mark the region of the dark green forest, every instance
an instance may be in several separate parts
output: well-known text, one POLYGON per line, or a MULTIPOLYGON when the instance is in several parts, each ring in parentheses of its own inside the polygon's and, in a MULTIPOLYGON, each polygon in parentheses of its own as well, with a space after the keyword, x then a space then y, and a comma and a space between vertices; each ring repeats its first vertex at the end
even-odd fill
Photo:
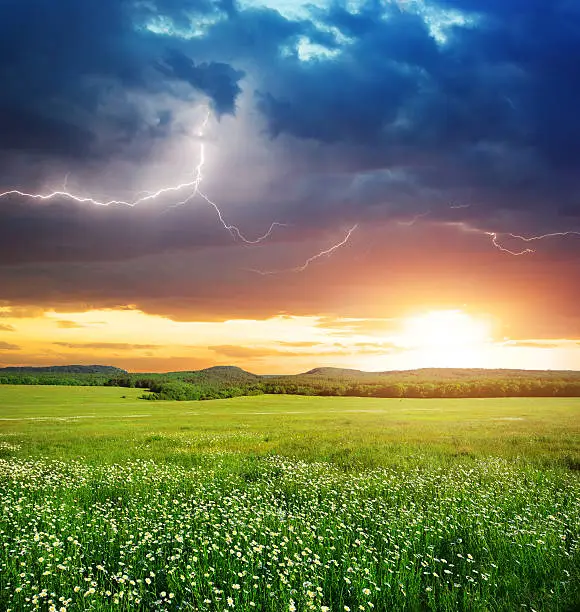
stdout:
POLYGON ((41 385, 87 386, 104 386, 113 378, 129 374, 124 370, 113 366, 95 365, 67 365, 65 366, 31 367, 10 367, 0 368, 0 384, 41 385))
POLYGON ((155 400, 195 400, 218 399, 245 395, 274 394, 400 398, 469 398, 504 397, 580 397, 580 372, 566 371, 495 370, 479 369, 426 369, 372 373, 334 368, 318 368, 302 374, 279 376, 259 376, 233 366, 217 366, 203 370, 161 373, 132 373, 109 366, 57 366, 45 368, 0 368, 0 384, 51 385, 90 385, 127 387, 143 389, 142 399, 155 400))

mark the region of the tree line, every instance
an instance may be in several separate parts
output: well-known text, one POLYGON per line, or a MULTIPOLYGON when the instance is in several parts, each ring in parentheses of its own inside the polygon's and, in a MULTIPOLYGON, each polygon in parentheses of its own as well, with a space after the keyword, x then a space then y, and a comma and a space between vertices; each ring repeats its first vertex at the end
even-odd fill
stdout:
POLYGON ((395 398, 474 398, 497 397, 580 397, 580 372, 547 372, 464 370, 456 374, 439 371, 394 372, 372 375, 363 373, 346 375, 326 376, 301 375, 291 376, 261 377, 234 368, 209 371, 139 374, 123 372, 112 375, 104 373, 46 372, 34 374, 17 372, 0 374, 0 384, 47 385, 69 385, 112 386, 143 389, 142 399, 155 400, 197 400, 220 399, 246 395, 277 394, 395 398))

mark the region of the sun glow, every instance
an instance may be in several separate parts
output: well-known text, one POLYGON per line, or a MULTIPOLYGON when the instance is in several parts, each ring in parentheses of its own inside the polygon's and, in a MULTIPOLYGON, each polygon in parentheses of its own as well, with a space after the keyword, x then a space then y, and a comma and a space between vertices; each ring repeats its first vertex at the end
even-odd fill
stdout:
POLYGON ((478 319, 468 314, 458 310, 448 310, 444 311, 432 311, 421 315, 410 317, 404 320, 402 330, 398 338, 398 343, 401 347, 414 352, 424 367, 468 367, 473 364, 483 362, 492 344, 491 326, 487 321, 478 319))

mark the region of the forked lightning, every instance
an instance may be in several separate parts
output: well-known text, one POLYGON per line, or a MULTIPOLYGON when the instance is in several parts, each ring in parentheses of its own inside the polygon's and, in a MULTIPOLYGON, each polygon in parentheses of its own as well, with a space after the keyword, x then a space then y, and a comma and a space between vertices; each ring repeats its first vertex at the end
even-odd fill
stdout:
MULTIPOLYGON (((134 207, 145 202, 154 200, 164 195, 190 190, 186 197, 179 202, 168 207, 165 212, 188 203, 197 197, 201 198, 214 209, 220 223, 233 237, 248 245, 256 245, 270 237, 275 229, 287 225, 279 222, 273 222, 266 233, 254 239, 247 238, 236 225, 229 224, 225 219, 220 208, 201 188, 206 157, 205 145, 203 138, 212 115, 208 108, 205 118, 196 134, 200 138, 199 159, 192 180, 160 189, 154 192, 141 192, 147 194, 132 201, 118 200, 114 199, 106 201, 77 195, 67 190, 69 174, 65 177, 62 189, 47 193, 31 193, 14 189, 0 194, 0 198, 16 196, 45 201, 57 198, 64 198, 78 202, 102 206, 122 205, 134 207)), ((470 228, 470 231, 474 231, 490 237, 492 245, 499 250, 513 256, 519 256, 534 253, 534 249, 526 248, 518 251, 507 248, 500 241, 501 235, 528 243, 555 237, 580 236, 580 231, 557 232, 528 237, 516 234, 484 231, 470 228)), ((310 257, 302 265, 284 270, 270 271, 250 270, 261 275, 270 275, 285 272, 303 272, 316 260, 330 255, 348 242, 353 232, 358 228, 357 224, 349 229, 344 239, 330 247, 310 257)), ((399 225, 412 225, 432 213, 428 211, 416 215, 409 221, 399 221, 399 225)), ((471 204, 449 205, 451 209, 468 208, 471 204)))
POLYGON ((247 270, 249 271, 264 276, 272 275, 287 272, 302 272, 308 268, 312 262, 323 257, 331 255, 335 251, 345 245, 346 245, 354 231, 358 228, 358 224, 356 224, 349 229, 344 239, 330 247, 308 258, 305 263, 297 267, 279 270, 266 271, 254 269, 247 270))
MULTIPOLYGON (((181 202, 170 207, 174 208, 190 201, 199 196, 213 207, 221 224, 230 234, 247 244, 258 244, 270 236, 275 228, 285 224, 274 222, 265 234, 253 240, 246 237, 237 226, 227 223, 218 205, 199 189, 203 180, 203 168, 205 164, 205 144, 202 139, 200 143, 199 161, 196 167, 193 180, 176 185, 165 187, 132 201, 118 200, 114 199, 106 201, 102 201, 91 197, 84 197, 76 195, 66 190, 69 175, 66 176, 62 190, 58 190, 46 194, 30 193, 18 190, 10 190, 0 194, 0 199, 13 195, 44 201, 59 198, 64 198, 81 203, 88 203, 99 206, 123 205, 133 207, 148 201, 154 200, 163 195, 180 192, 186 189, 192 189, 191 193, 181 202)), ((197 134, 198 137, 203 138, 211 116, 209 109, 197 134)))

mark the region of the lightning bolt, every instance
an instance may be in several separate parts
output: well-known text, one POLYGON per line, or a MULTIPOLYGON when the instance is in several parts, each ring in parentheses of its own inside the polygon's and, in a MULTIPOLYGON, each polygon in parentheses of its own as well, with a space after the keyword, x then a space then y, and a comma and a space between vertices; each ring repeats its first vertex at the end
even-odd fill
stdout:
POLYGON ((567 231, 563 232, 557 232, 534 236, 525 237, 520 235, 514 234, 509 234, 510 237, 521 240, 527 242, 542 240, 547 238, 556 237, 576 236, 580 236, 580 231, 567 231))
MULTIPOLYGON (((99 200, 91 197, 83 197, 67 191, 68 173, 65 179, 62 190, 57 190, 47 194, 31 193, 13 189, 0 194, 0 199, 8 197, 13 195, 42 201, 46 201, 58 198, 65 198, 82 204, 87 203, 98 206, 124 205, 131 207, 135 207, 145 202, 155 200, 161 196, 182 191, 186 189, 191 189, 191 193, 182 201, 167 208, 167 210, 184 205, 198 196, 213 207, 222 226, 234 237, 249 245, 259 244, 270 236, 276 227, 281 227, 286 224, 273 222, 267 232, 255 239, 250 239, 245 236, 238 227, 227 223, 219 206, 204 193, 200 189, 203 179, 203 170, 206 160, 205 143, 201 139, 199 154, 199 161, 194 171, 193 180, 162 188, 153 192, 140 192, 147 194, 132 201, 118 200, 114 199, 106 201, 99 200)), ((211 112, 208 108, 206 115, 197 133, 198 137, 203 138, 211 117, 211 112)))
POLYGON ((431 210, 427 210, 427 211, 415 215, 411 220, 407 221, 397 221, 398 226, 399 225, 408 226, 413 226, 420 219, 430 215, 432 211, 431 210))
POLYGON ((498 238, 498 233, 494 232, 484 232, 485 235, 489 236, 494 247, 501 251, 514 256, 520 256, 536 252, 532 249, 526 248, 520 251, 513 251, 501 245, 498 238))
MULTIPOLYGON (((239 239, 244 243, 252 245, 258 244, 268 238, 272 233, 276 227, 285 227, 286 224, 278 222, 273 222, 266 233, 253 240, 246 238, 237 226, 228 224, 225 220, 219 206, 203 192, 200 189, 203 179, 203 170, 205 163, 205 145, 202 140, 200 144, 199 162, 195 170, 195 176, 192 183, 193 191, 185 200, 174 205, 169 208, 175 208, 186 204, 197 196, 201 197, 204 200, 214 209, 222 226, 234 237, 239 239)), ((202 138, 210 118, 209 109, 206 117, 197 135, 202 138)))
MULTIPOLYGON (((35 200, 46 201, 58 198, 65 198, 83 204, 87 203, 97 206, 105 206, 120 205, 135 207, 145 202, 155 200, 161 196, 182 191, 187 189, 191 192, 182 200, 166 208, 165 213, 175 208, 185 205, 198 197, 202 199, 214 209, 220 223, 233 237, 249 245, 256 245, 269 238, 277 227, 284 227, 288 224, 273 222, 264 234, 254 239, 247 238, 241 231, 238 226, 228 223, 217 203, 201 190, 203 179, 203 171, 206 161, 206 148, 203 139, 211 117, 211 112, 208 108, 205 117, 196 134, 201 139, 200 144, 198 162, 194 170, 192 180, 161 188, 153 192, 142 191, 142 196, 132 201, 116 199, 106 200, 101 200, 91 197, 79 196, 67 190, 69 174, 65 177, 62 189, 45 194, 28 192, 14 189, 0 193, 0 199, 12 196, 18 196, 35 200)), ((348 232, 343 240, 329 248, 311 257, 302 265, 288 271, 302 272, 313 262, 320 258, 330 255, 336 250, 346 244, 357 227, 355 224, 348 232)), ((269 271, 251 270, 254 272, 264 275, 276 274, 283 271, 269 271)))
POLYGON ((353 232, 358 228, 358 224, 354 224, 348 231, 344 239, 338 243, 325 250, 324 250, 309 258, 306 261, 303 265, 298 267, 293 270, 296 272, 301 272, 305 270, 311 263, 321 258, 329 255, 346 244, 349 240, 353 232))
MULTIPOLYGON (((182 183, 161 188, 153 192, 139 192, 145 195, 131 201, 113 199, 109 200, 101 200, 91 197, 80 196, 68 191, 69 173, 65 177, 62 189, 47 193, 31 193, 14 189, 0 193, 0 199, 12 196, 18 196, 35 200, 48 201, 57 198, 64 198, 83 204, 87 203, 97 206, 107 206, 120 205, 135 207, 145 202, 154 200, 162 196, 188 190, 189 194, 182 200, 166 208, 164 212, 168 212, 173 209, 187 204, 198 197, 202 199, 213 208, 221 225, 235 239, 249 245, 257 245, 270 237, 276 228, 288 226, 275 220, 265 233, 253 239, 246 237, 237 226, 227 222, 218 204, 207 195, 201 188, 204 179, 203 172, 206 161, 206 151, 204 137, 211 118, 211 112, 208 107, 205 117, 196 134, 200 138, 198 162, 194 169, 193 178, 182 183)), ((467 227, 469 231, 481 233, 489 237, 493 246, 500 251, 513 256, 521 256, 534 253, 535 249, 527 248, 518 251, 507 248, 500 242, 500 235, 528 243, 556 237, 580 236, 580 231, 555 232, 536 236, 524 236, 511 233, 489 232, 467 227)), ((358 223, 348 230, 343 240, 307 259, 304 264, 290 269, 273 271, 249 270, 261 275, 270 275, 286 272, 303 272, 316 260, 330 255, 349 241, 352 234, 358 227, 358 223)), ((412 226, 422 218, 431 214, 431 209, 414 216, 410 221, 398 221, 399 225, 412 226)), ((471 204, 450 205, 450 209, 469 208, 471 204)))
POLYGON ((278 222, 273 222, 266 233, 253 240, 247 238, 242 234, 237 226, 227 224, 223 217, 218 205, 201 191, 197 191, 197 195, 198 195, 214 208, 219 219, 223 226, 235 237, 237 237, 245 243, 252 245, 258 244, 268 238, 276 227, 285 227, 288 225, 286 224, 278 222))
MULTIPOLYGON (((540 235, 526 236, 510 233, 504 234, 508 237, 528 243, 555 237, 580 236, 580 231, 566 231, 564 232, 556 232, 540 235)), ((499 234, 495 232, 485 232, 486 235, 491 237, 492 243, 499 250, 515 256, 519 256, 533 253, 536 251, 530 248, 526 248, 519 251, 513 251, 500 244, 499 239, 499 234)))
POLYGON ((305 263, 297 267, 281 270, 266 271, 254 269, 248 269, 247 271, 255 273, 264 276, 279 274, 285 272, 290 272, 299 273, 304 271, 315 261, 321 258, 331 255, 333 252, 347 244, 351 236, 356 230, 358 228, 358 224, 354 224, 348 231, 345 237, 339 242, 324 250, 317 253, 306 260, 305 263))
MULTIPOLYGON (((512 233, 492 232, 485 231, 474 228, 467 228, 469 231, 473 231, 488 236, 491 240, 492 245, 497 249, 512 256, 521 256, 535 253, 536 251, 531 248, 524 248, 518 251, 507 248, 500 241, 500 236, 505 236, 512 239, 529 243, 557 237, 580 236, 580 231, 571 231, 555 232, 538 235, 526 236, 512 233)), ((471 204, 460 204, 456 205, 449 205, 449 209, 461 209, 471 207, 471 204)), ((423 214, 416 217, 410 222, 404 223, 406 225, 413 225, 417 220, 423 214)))

